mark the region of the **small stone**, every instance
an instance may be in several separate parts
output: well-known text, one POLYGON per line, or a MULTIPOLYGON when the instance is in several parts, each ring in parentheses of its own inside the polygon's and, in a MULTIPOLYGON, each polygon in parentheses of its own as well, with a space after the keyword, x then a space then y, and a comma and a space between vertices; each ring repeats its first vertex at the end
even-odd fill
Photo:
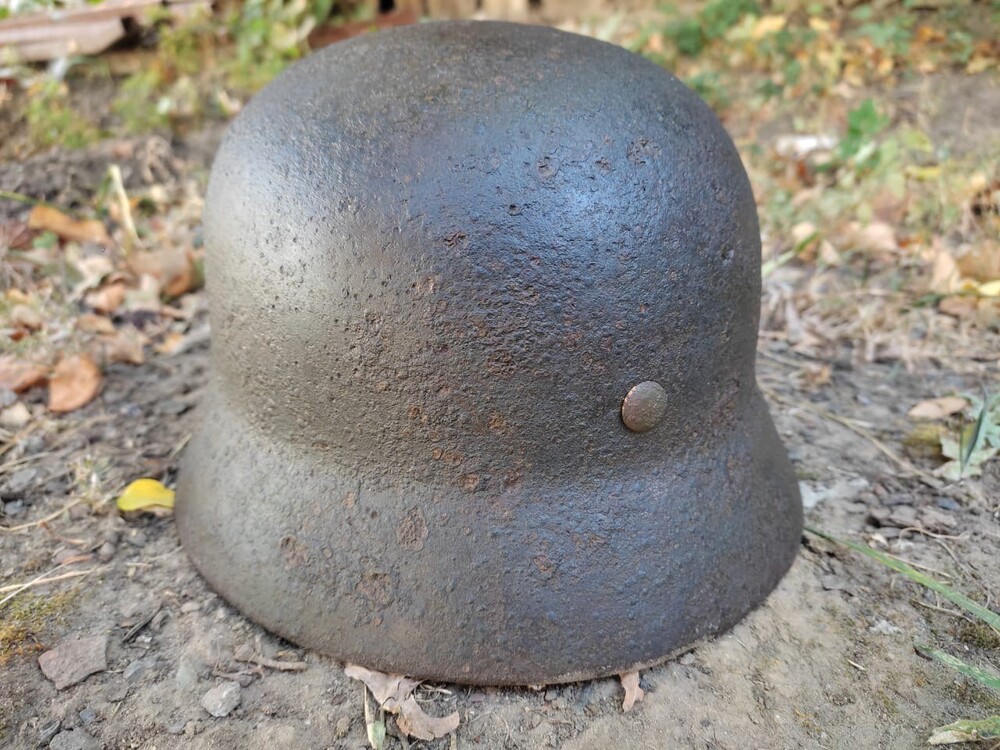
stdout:
POLYGON ((351 722, 350 718, 346 716, 342 716, 336 723, 334 733, 336 738, 341 739, 345 738, 349 734, 351 722))
POLYGON ((900 628, 894 625, 887 620, 882 618, 869 628, 870 632, 881 635, 890 635, 897 634, 902 632, 900 628))
POLYGON ((679 658, 679 663, 684 666, 692 666, 696 663, 697 659, 696 655, 691 650, 679 658))
POLYGON ((79 639, 68 639, 61 642, 57 647, 42 654, 38 659, 39 665, 46 677, 52 680, 57 689, 62 689, 80 682, 90 675, 107 669, 106 655, 107 637, 102 635, 79 639))
POLYGON ((30 435, 23 443, 23 452, 27 455, 34 455, 42 451, 46 445, 44 436, 39 435, 30 435))
POLYGON ((821 580, 821 584, 824 590, 829 591, 841 591, 849 595, 854 595, 854 591, 848 583, 838 576, 833 574, 823 575, 821 580))
POLYGON ((31 420, 31 413, 25 404, 21 402, 17 402, 0 411, 0 426, 10 430, 17 430, 25 426, 31 420))
POLYGON ((96 721, 97 717, 96 711, 91 708, 85 708, 80 711, 78 715, 82 724, 88 726, 92 724, 96 721))
POLYGON ((132 662, 123 670, 123 677, 126 682, 133 684, 141 680, 148 670, 149 665, 145 659, 141 659, 132 662))
POLYGON ((96 553, 98 560, 103 563, 106 563, 111 561, 116 553, 117 549, 115 545, 110 542, 104 542, 98 549, 96 553))
POLYGON ((15 499, 22 498, 28 489, 30 488, 38 474, 38 470, 30 468, 25 468, 13 473, 8 480, 3 491, 4 496, 11 499, 15 499))
POLYGON ((920 514, 920 524, 923 528, 936 533, 946 534, 952 531, 956 525, 956 521, 954 517, 937 509, 928 507, 923 509, 920 514))
POLYGON ((528 722, 531 729, 537 728, 542 722, 542 716, 538 713, 534 712, 530 714, 528 722))
POLYGON ((82 554, 79 550, 71 549, 61 549, 53 557, 53 562, 59 565, 61 565, 74 558, 78 558, 82 554))
POLYGON ((229 715, 241 702, 241 688, 236 682, 226 681, 209 690, 201 699, 201 705, 212 717, 223 718, 229 715))
POLYGON ((899 528, 909 528, 917 526, 917 510, 911 506, 904 505, 900 505, 892 508, 892 512, 888 520, 889 525, 895 526, 899 528))
POLYGON ((188 601, 181 605, 180 610, 182 614, 189 614, 197 611, 201 608, 201 604, 197 602, 192 601, 188 601))
POLYGON ((23 514, 25 509, 23 501, 17 500, 18 501, 6 502, 3 506, 4 515, 11 517, 17 517, 23 514))
POLYGON ((183 733, 188 720, 181 718, 167 725, 165 729, 167 733, 175 736, 183 733))
POLYGON ((148 540, 147 535, 140 530, 134 529, 125 536, 126 541, 133 546, 141 548, 147 544, 148 540))
POLYGON ((96 739, 82 730, 77 730, 63 731, 56 735, 52 740, 49 746, 52 750, 104 750, 104 745, 96 739))
POLYGON ((544 699, 548 702, 554 701, 559 695, 559 691, 555 689, 547 689, 544 694, 544 699))
POLYGON ((61 720, 56 720, 42 726, 42 727, 39 731, 39 739, 42 744, 48 743, 58 732, 61 726, 61 720))

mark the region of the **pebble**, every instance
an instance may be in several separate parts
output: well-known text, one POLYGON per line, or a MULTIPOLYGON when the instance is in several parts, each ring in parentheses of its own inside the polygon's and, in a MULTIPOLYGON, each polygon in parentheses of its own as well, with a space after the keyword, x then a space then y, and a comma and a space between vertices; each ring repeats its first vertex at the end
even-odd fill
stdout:
POLYGON ((58 732, 61 727, 61 720, 56 720, 44 725, 38 732, 39 740, 42 744, 48 743, 58 732))
POLYGON ((236 682, 226 681, 209 690, 202 698, 200 704, 212 717, 223 718, 229 715, 241 702, 241 688, 236 682))
POLYGON ((96 554, 99 561, 103 563, 110 562, 113 558, 117 551, 116 547, 113 543, 105 541, 98 549, 96 554))
POLYGON ((40 435, 31 435, 22 443, 22 449, 25 455, 33 455, 42 451, 45 447, 45 439, 40 435))
POLYGON ((54 737, 49 746, 51 750, 103 750, 104 745, 96 739, 82 730, 72 730, 61 732, 54 737))
POLYGON ((126 541, 133 546, 141 548, 147 544, 148 540, 147 535, 140 530, 135 529, 126 535, 126 541))
POLYGON ((336 723, 334 732, 336 738, 341 739, 345 738, 349 734, 351 722, 350 718, 346 716, 342 716, 336 723))
POLYGON ((952 511, 959 510, 961 506, 958 502, 951 498, 942 497, 935 500, 935 504, 936 506, 945 510, 952 511))
POLYGON ((37 469, 30 468, 26 468, 15 472, 9 478, 3 491, 3 496, 13 499, 19 499, 23 497, 26 492, 34 482, 39 473, 37 469))
POLYGON ((544 694, 544 699, 548 702, 554 701, 559 695, 559 691, 555 689, 547 689, 544 694))
POLYGON ((96 721, 97 717, 96 711, 91 708, 85 708, 80 711, 78 715, 82 724, 86 726, 92 724, 96 721))
POLYGON ((882 618, 869 628, 869 631, 881 635, 890 635, 897 634, 902 632, 900 628, 894 625, 887 620, 882 618))
POLYGON ((136 683, 144 677, 150 666, 149 662, 143 658, 132 662, 123 670, 123 678, 130 683, 136 683))
POLYGON ((5 503, 3 507, 4 515, 11 517, 17 517, 23 514, 25 509, 23 501, 19 500, 5 503))
POLYGON ((79 639, 66 639, 53 649, 44 653, 38 658, 39 666, 47 678, 53 681, 56 688, 60 690, 80 682, 90 675, 107 669, 106 655, 107 643, 107 636, 100 635, 79 639))
POLYGON ((181 605, 180 610, 183 614, 189 614, 197 611, 202 608, 200 602, 188 601, 181 605))
POLYGON ((26 405, 20 402, 17 402, 0 411, 0 426, 4 427, 11 430, 17 430, 25 426, 31 420, 31 415, 26 405))

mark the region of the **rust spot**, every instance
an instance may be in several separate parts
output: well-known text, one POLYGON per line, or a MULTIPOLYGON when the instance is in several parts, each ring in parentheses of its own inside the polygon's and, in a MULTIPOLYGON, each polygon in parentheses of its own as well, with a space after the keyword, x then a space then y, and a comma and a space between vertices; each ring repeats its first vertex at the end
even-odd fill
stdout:
POLYGON ((536 568, 545 580, 546 579, 550 578, 555 574, 556 564, 547 556, 543 554, 534 557, 532 561, 536 568))
POLYGON ((488 422, 489 429, 496 434, 504 434, 509 431, 509 426, 503 415, 497 411, 493 411, 490 415, 488 422))
POLYGON ((384 380, 375 383, 373 387, 374 393, 381 393, 386 391, 389 387, 389 382, 384 380))
POLYGON ((479 474, 467 474, 462 477, 462 485, 464 490, 468 492, 475 492, 480 485, 481 480, 479 474))
POLYGON ((524 472, 514 470, 516 471, 508 471, 504 476, 503 483, 505 487, 510 488, 520 483, 524 472))
POLYGON ((356 504, 358 497, 356 491, 350 491, 346 493, 343 499, 343 506, 347 509, 353 508, 356 504))
POLYGON ((365 571, 356 585, 356 590, 370 603, 379 607, 387 607, 392 601, 392 581, 388 574, 378 571, 365 571))
POLYGON ((396 531, 397 540, 400 546, 411 551, 420 551, 424 545, 424 541, 428 536, 428 527, 423 515, 418 507, 413 507, 403 518, 397 526, 396 531))
POLYGON ((309 550, 306 544, 293 535, 287 535, 280 540, 279 548, 284 558, 287 567, 302 567, 308 564, 310 560, 309 550))
POLYGON ((432 456, 434 460, 440 460, 443 454, 443 450, 440 448, 434 448, 432 451, 432 456))
POLYGON ((444 243, 448 248, 464 247, 467 243, 467 236, 465 232, 459 231, 455 231, 444 238, 444 243))
POLYGON ((410 405, 407 410, 407 416, 411 419, 416 419, 420 418, 423 413, 423 407, 419 405, 410 405))

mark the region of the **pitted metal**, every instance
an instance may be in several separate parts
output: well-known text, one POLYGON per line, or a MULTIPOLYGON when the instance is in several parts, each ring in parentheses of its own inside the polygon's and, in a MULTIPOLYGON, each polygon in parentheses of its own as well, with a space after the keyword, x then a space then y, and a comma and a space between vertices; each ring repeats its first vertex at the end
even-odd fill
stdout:
POLYGON ((658 662, 687 643, 728 628, 767 596, 794 559, 802 524, 797 484, 753 377, 760 287, 760 243, 754 199, 734 145, 710 110, 671 75, 621 48, 547 28, 453 21, 392 30, 333 45, 294 66, 259 94, 233 123, 214 164, 204 216, 213 332, 213 378, 200 429, 186 453, 178 490, 177 520, 185 548, 213 587, 250 617, 290 640, 378 670, 478 684, 537 684, 589 678, 658 662))

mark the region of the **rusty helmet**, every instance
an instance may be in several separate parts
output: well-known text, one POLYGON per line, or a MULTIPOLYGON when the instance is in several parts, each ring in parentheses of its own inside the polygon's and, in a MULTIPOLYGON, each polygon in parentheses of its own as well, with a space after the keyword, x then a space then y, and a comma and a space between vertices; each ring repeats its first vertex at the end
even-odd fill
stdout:
POLYGON ((728 628, 768 595, 796 556, 802 523, 797 482, 754 378, 760 288, 760 241, 754 197, 733 143, 708 107, 672 75, 622 48, 553 29, 492 22, 441 22, 391 30, 338 43, 296 64, 256 96, 231 125, 214 164, 204 213, 213 334, 212 377, 199 428, 183 459, 176 516, 184 546, 209 583, 250 618, 293 642, 378 670, 476 684, 544 684, 608 675, 658 663, 693 641, 728 628))

